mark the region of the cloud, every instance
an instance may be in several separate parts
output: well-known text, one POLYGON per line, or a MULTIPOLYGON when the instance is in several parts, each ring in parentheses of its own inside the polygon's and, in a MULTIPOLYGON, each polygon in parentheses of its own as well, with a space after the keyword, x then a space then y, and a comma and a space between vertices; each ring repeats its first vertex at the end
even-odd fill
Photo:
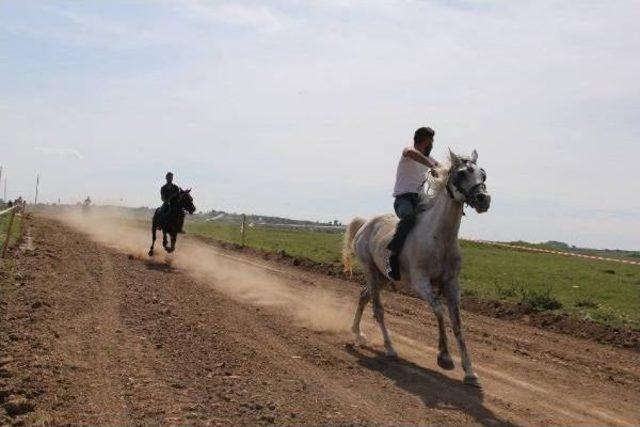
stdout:
POLYGON ((162 29, 157 28, 151 23, 137 20, 133 13, 120 15, 111 13, 108 8, 73 7, 63 6, 54 2, 49 3, 35 3, 26 5, 23 10, 14 11, 11 7, 7 10, 14 13, 14 19, 7 19, 0 28, 0 33, 21 37, 25 37, 74 46, 89 46, 112 50, 131 49, 155 46, 170 46, 178 44, 183 40, 179 35, 170 31, 171 27, 167 25, 162 29))
POLYGON ((33 148, 34 150, 43 154, 64 157, 72 157, 80 160, 84 158, 82 154, 78 150, 69 148, 65 148, 43 147, 38 146, 33 148))
POLYGON ((270 8, 264 4, 260 4, 233 2, 224 3, 214 2, 208 2, 200 0, 193 0, 183 3, 194 19, 204 20, 218 24, 223 24, 231 26, 249 27, 259 31, 270 32, 274 32, 282 29, 288 23, 289 18, 284 15, 276 13, 270 8))

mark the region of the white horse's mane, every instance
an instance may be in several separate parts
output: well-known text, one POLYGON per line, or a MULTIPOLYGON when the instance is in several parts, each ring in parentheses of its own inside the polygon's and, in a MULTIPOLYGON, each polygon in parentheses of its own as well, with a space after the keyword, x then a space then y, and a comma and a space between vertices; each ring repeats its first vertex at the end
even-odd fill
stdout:
POLYGON ((426 206, 430 206, 432 203, 446 187, 448 181, 451 168, 451 162, 447 163, 439 163, 434 169, 438 176, 434 177, 429 173, 427 175, 423 190, 425 196, 423 203, 426 206))
POLYGON ((434 193, 438 193, 444 189, 448 180, 451 167, 450 162, 445 164, 438 164, 434 169, 438 176, 439 177, 435 178, 429 174, 428 182, 430 187, 434 192, 434 193))

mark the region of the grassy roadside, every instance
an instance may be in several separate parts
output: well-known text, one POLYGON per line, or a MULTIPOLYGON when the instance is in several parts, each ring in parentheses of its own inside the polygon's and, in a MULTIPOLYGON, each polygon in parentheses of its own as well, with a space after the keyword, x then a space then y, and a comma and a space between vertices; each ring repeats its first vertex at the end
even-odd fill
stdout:
MULTIPOLYGON (((13 223, 11 233, 9 239, 9 247, 15 245, 19 238, 21 233, 22 221, 23 221, 22 216, 15 215, 13 223)), ((9 214, 0 217, 0 252, 6 238, 7 227, 8 227, 11 215, 9 214)))
MULTIPOLYGON (((330 263, 336 263, 341 262, 341 247, 343 237, 342 233, 265 227, 247 227, 245 244, 255 248, 270 251, 284 250, 289 254, 294 256, 305 257, 317 262, 330 263)), ((216 239, 232 243, 241 244, 240 226, 237 224, 187 221, 186 228, 188 233, 216 239)))
MULTIPOLYGON (((462 242, 463 260, 461 281, 465 294, 489 300, 502 300, 514 302, 525 302, 540 310, 564 312, 611 326, 625 326, 640 330, 640 267, 611 262, 566 257, 550 254, 526 252, 468 242, 462 242)), ((317 262, 336 264, 340 262, 342 233, 261 227, 252 227, 247 230, 245 245, 268 251, 284 251, 291 255, 310 259, 317 262)), ((240 244, 240 229, 238 224, 193 221, 187 223, 187 231, 192 234, 240 244)))

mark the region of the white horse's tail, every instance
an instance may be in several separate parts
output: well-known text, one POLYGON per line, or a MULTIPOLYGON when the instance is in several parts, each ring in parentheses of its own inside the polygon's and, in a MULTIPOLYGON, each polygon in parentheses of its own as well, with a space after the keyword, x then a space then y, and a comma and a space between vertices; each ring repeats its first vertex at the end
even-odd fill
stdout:
POLYGON ((343 269, 344 273, 351 277, 352 275, 352 269, 351 258, 353 254, 353 240, 355 236, 358 231, 366 222, 365 218, 360 217, 356 217, 349 223, 346 229, 342 253, 343 269))

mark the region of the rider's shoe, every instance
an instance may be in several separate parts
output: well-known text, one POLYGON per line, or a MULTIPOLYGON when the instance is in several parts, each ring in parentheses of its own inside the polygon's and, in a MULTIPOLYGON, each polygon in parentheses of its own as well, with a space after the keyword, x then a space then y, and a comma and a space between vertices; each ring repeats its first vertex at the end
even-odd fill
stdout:
POLYGON ((387 276, 393 280, 400 280, 400 274, 399 263, 397 254, 392 253, 387 260, 386 272, 387 276))

